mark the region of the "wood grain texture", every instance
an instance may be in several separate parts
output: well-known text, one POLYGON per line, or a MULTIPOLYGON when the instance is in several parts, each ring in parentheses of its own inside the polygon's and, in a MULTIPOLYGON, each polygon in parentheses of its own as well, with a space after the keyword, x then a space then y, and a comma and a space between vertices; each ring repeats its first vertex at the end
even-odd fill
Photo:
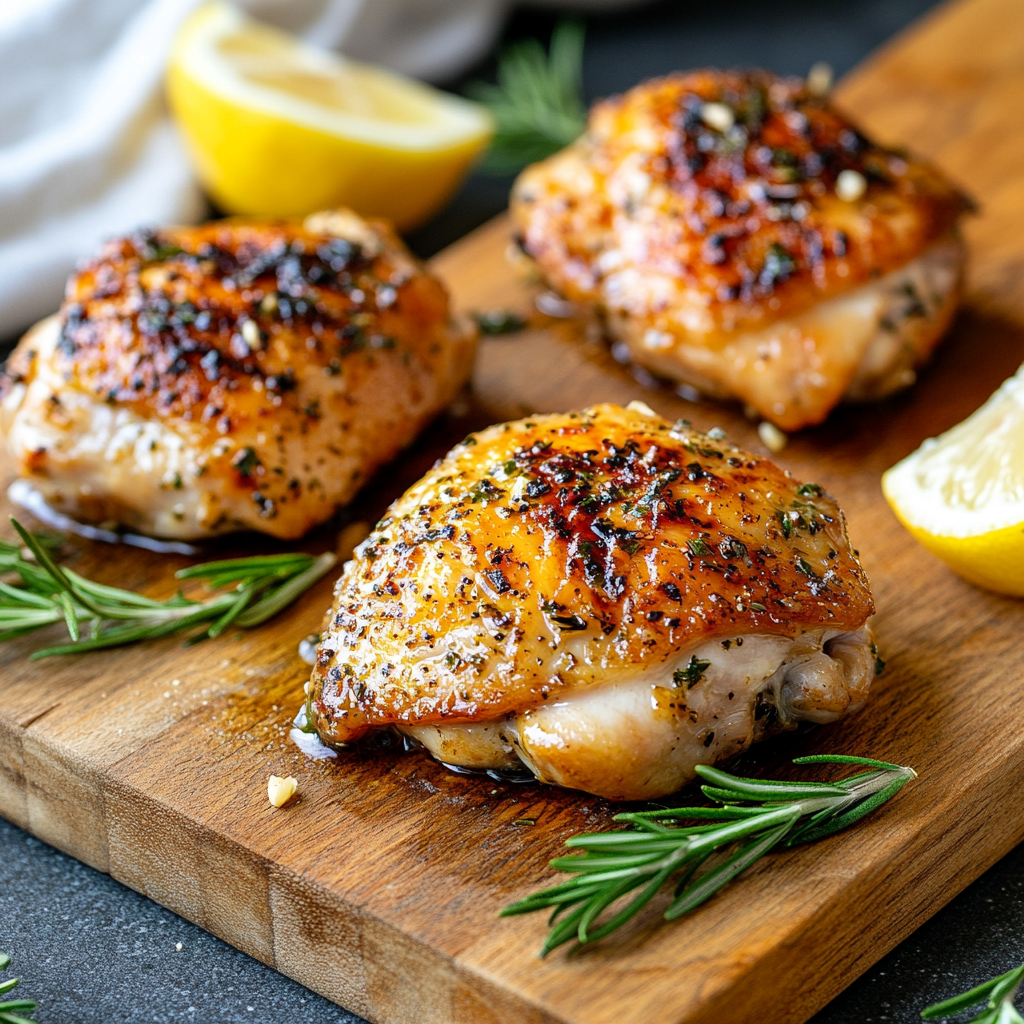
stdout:
MULTIPOLYGON (((1019 0, 969 0, 943 8, 886 48, 840 86, 839 101, 872 132, 931 156, 978 199, 982 210, 966 227, 973 258, 968 302, 949 339, 913 391, 876 406, 842 409, 824 426, 794 438, 779 460, 797 475, 823 483, 839 497, 876 590, 878 640, 889 665, 864 713, 848 721, 767 746, 744 761, 750 771, 780 772, 796 754, 844 750, 915 765, 922 777, 864 825, 824 843, 771 857, 695 914, 668 926, 654 909, 619 936, 577 957, 534 957, 546 927, 541 917, 497 920, 499 908, 552 877, 545 864, 571 832, 607 823, 609 807, 580 794, 453 775, 419 754, 355 752, 334 763, 307 762, 285 739, 307 673, 295 650, 330 601, 328 580, 267 627, 186 649, 176 640, 79 658, 27 663, 23 641, 0 648, 0 814, 122 881, 332 999, 381 1024, 694 1024, 800 1023, 1024 837, 1024 693, 1019 645, 1024 604, 974 590, 911 541, 884 504, 877 483, 884 468, 973 410, 1024 358, 1024 134, 1019 131, 1020 96, 1024 95, 1024 4, 1019 0), (283 811, 268 806, 265 784, 270 773, 298 776, 301 798, 283 811)), ((759 448, 754 428, 729 406, 688 402, 637 381, 578 326, 533 315, 529 332, 485 341, 467 408, 435 425, 419 444, 378 476, 351 513, 371 520, 441 452, 471 428, 523 413, 642 398, 667 417, 685 416, 701 428, 722 425, 738 443, 759 448)), ((461 308, 531 307, 532 295, 514 281, 504 261, 505 227, 499 220, 436 259, 461 308)), ((182 560, 82 543, 73 544, 75 569, 164 597, 182 560)), ((218 557, 267 542, 218 541, 218 557)), ((335 540, 323 530, 304 546, 317 551, 335 540)))

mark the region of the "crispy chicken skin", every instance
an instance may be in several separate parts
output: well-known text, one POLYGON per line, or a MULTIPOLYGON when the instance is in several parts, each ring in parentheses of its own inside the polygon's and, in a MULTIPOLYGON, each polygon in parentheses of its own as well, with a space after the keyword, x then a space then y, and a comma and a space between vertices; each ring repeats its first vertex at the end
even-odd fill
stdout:
POLYGON ((308 716, 327 745, 348 744, 379 728, 397 727, 446 763, 474 768, 529 768, 539 779, 621 800, 667 795, 694 776, 694 766, 733 755, 757 739, 803 720, 829 722, 862 705, 875 672, 874 650, 866 621, 874 609, 868 581, 848 542, 842 512, 816 484, 800 485, 772 463, 693 430, 682 420, 673 426, 645 408, 604 405, 575 413, 538 416, 489 428, 469 437, 397 501, 345 567, 323 627, 309 689, 308 716))
POLYGON ((295 221, 228 220, 191 228, 168 228, 110 241, 70 279, 61 312, 27 332, 0 377, 3 433, 19 470, 57 510, 87 522, 111 522, 161 537, 192 538, 251 528, 282 538, 296 538, 330 517, 383 464, 407 444, 465 383, 471 368, 476 335, 452 322, 445 288, 413 259, 386 225, 340 210, 295 221))
POLYGON ((969 203, 936 169, 919 160, 876 145, 800 79, 782 79, 764 72, 734 73, 705 70, 652 80, 593 107, 586 135, 565 150, 524 170, 513 190, 511 212, 519 246, 552 288, 598 312, 612 337, 625 343, 634 361, 716 396, 738 398, 786 430, 821 422, 840 400, 877 398, 910 384, 948 326, 958 301, 964 256, 955 225, 969 203))

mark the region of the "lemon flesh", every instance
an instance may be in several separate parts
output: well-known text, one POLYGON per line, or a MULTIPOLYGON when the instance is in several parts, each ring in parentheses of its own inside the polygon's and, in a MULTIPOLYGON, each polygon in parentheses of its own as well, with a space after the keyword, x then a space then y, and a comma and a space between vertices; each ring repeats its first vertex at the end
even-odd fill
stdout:
POLYGON ((969 581, 1001 593, 1024 597, 1024 366, 975 413, 939 437, 925 441, 919 449, 882 475, 883 492, 899 519, 921 544, 969 581))
POLYGON ((250 19, 234 8, 216 1, 199 8, 183 25, 173 46, 167 74, 168 97, 200 180, 214 201, 227 213, 275 216, 300 216, 334 206, 349 206, 361 215, 387 217, 402 231, 422 223, 450 197, 492 135, 492 119, 483 107, 416 82, 306 45, 287 34, 250 19))

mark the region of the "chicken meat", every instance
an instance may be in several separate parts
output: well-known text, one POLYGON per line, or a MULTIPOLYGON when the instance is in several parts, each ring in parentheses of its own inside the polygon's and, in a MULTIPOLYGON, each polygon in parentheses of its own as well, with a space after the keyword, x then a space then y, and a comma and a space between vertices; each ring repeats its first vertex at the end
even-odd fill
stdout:
POLYGON ((308 691, 306 718, 328 746, 342 747, 382 729, 398 730, 450 765, 473 769, 528 769, 540 780, 618 800, 652 798, 672 792, 694 776, 695 765, 730 757, 762 738, 803 722, 828 723, 862 706, 876 671, 876 653, 867 621, 874 609, 869 583, 848 540, 843 516, 833 499, 814 483, 800 484, 772 463, 678 422, 672 425, 644 407, 603 405, 575 413, 539 416, 491 427, 470 436, 394 504, 344 569, 325 620, 308 691))
POLYGON ((668 378, 683 381, 712 396, 735 398, 789 431, 822 421, 839 401, 877 399, 909 385, 949 324, 959 300, 964 257, 956 223, 970 203, 938 170, 910 155, 876 145, 802 79, 784 79, 762 72, 741 73, 706 70, 652 80, 593 107, 586 134, 572 146, 524 171, 514 187, 511 208, 519 249, 554 291, 597 312, 611 338, 625 345, 631 359, 668 378))
POLYGON ((469 377, 475 345, 475 331, 452 320, 445 287, 412 258, 388 227, 341 209, 294 221, 233 220, 135 234, 109 242, 70 279, 61 312, 28 331, 0 377, 0 424, 18 470, 55 510, 83 522, 121 525, 157 537, 190 539, 247 528, 294 539, 330 517, 383 464, 408 443, 451 399, 469 377))

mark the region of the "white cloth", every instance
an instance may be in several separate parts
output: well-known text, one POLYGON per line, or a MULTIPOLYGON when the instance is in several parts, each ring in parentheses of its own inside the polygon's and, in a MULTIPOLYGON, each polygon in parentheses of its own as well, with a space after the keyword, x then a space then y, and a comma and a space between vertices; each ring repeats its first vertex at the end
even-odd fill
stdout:
MULTIPOLYGON (((164 105, 161 84, 167 52, 177 26, 198 0, 0 0, 0 339, 7 338, 57 307, 68 272, 105 238, 147 224, 195 222, 206 209, 164 105)), ((411 75, 434 80, 456 74, 487 52, 513 0, 242 0, 253 15, 298 34, 313 43, 411 75)), ((560 6, 599 8, 622 6, 622 0, 563 0, 560 6)))

